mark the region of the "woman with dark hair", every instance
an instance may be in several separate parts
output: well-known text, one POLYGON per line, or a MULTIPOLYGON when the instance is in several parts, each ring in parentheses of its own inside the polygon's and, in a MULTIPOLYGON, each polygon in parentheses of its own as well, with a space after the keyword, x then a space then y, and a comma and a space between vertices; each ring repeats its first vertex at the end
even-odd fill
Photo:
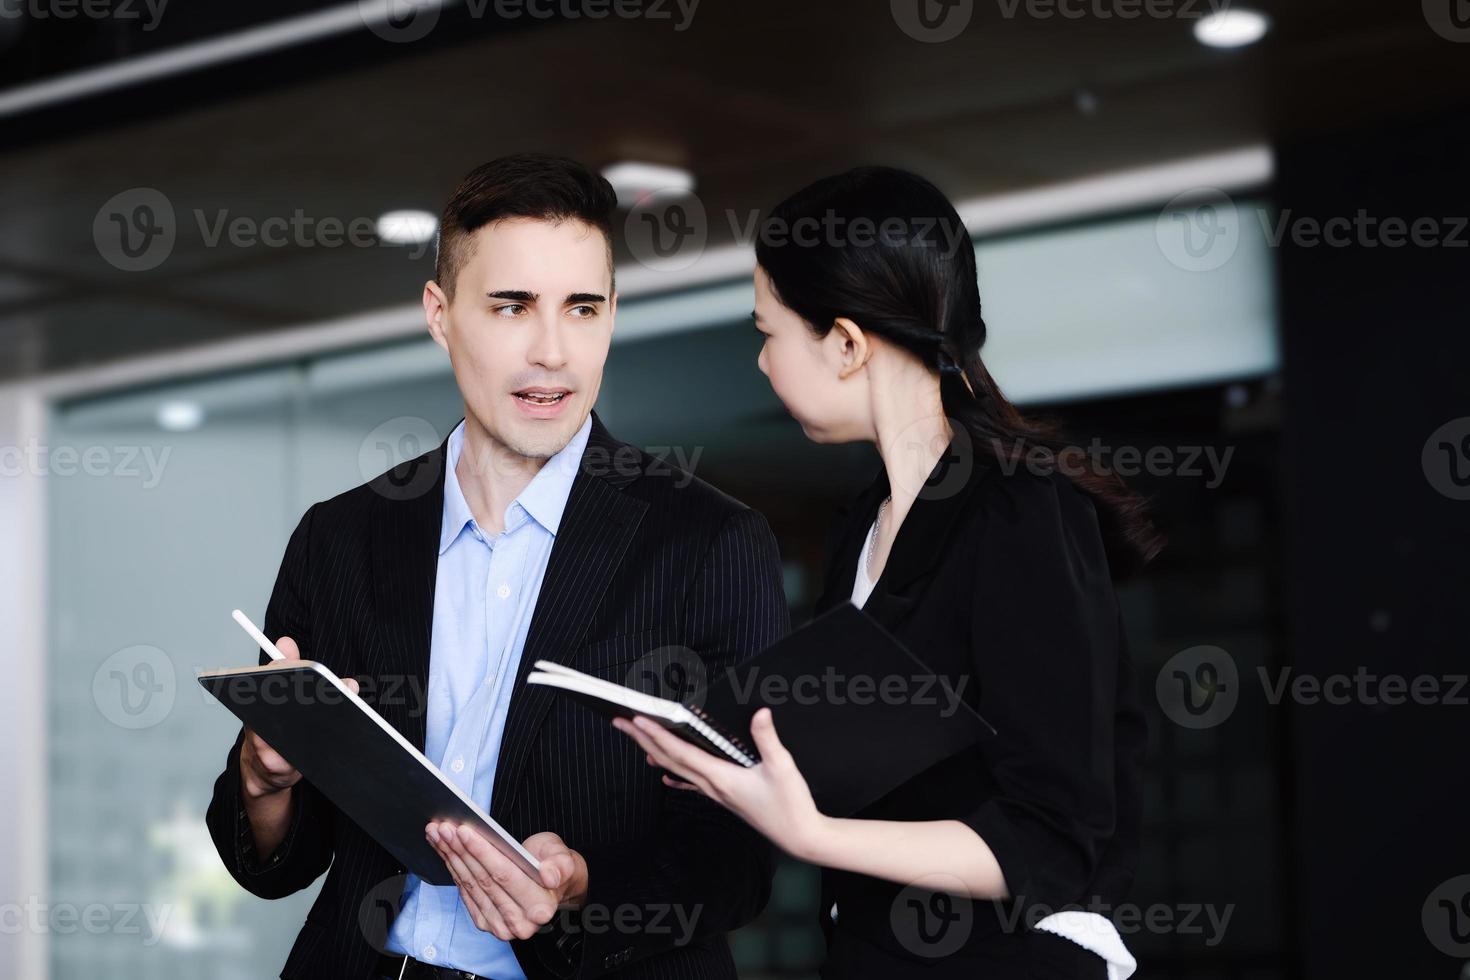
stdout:
POLYGON ((763 762, 748 770, 705 754, 645 720, 616 722, 686 789, 704 793, 739 815, 791 855, 824 867, 821 919, 829 953, 821 975, 828 978, 965 977, 1125 978, 1135 967, 1110 918, 1130 883, 1139 845, 1139 770, 1144 732, 1112 581, 1143 566, 1162 547, 1139 497, 1005 399, 980 358, 985 334, 972 241, 950 202, 929 182, 898 169, 863 168, 818 181, 780 204, 764 223, 757 247, 755 323, 764 340, 757 364, 808 437, 819 443, 874 441, 883 462, 881 473, 855 499, 834 538, 818 613, 850 599, 942 675, 969 677, 965 697, 998 733, 926 770, 850 819, 822 815, 764 708, 751 729, 763 762))

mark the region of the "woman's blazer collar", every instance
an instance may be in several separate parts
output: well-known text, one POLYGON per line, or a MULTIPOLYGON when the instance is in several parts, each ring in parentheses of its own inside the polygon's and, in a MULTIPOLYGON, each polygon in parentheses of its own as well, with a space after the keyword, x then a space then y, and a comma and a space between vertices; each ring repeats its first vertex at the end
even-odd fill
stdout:
MULTIPOLYGON (((884 626, 894 626, 911 610, 929 576, 948 548, 955 526, 977 488, 994 467, 976 455, 970 433, 956 425, 952 439, 930 473, 899 529, 889 556, 864 609, 884 626)), ((859 556, 880 504, 891 491, 886 471, 881 466, 873 481, 844 507, 839 508, 840 534, 828 562, 824 590, 815 607, 820 612, 850 598, 859 556)))

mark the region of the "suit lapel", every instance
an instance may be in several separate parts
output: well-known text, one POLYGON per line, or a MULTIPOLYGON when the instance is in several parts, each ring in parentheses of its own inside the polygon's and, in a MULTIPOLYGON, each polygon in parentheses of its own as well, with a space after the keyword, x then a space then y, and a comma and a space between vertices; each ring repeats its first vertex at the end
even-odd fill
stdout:
POLYGON ((376 612, 376 642, 370 642, 365 673, 379 680, 380 691, 375 691, 370 701, 383 717, 421 751, 425 746, 428 678, 439 534, 442 521, 447 439, 440 446, 379 476, 371 483, 374 493, 370 538, 376 612))
POLYGON ((621 492, 637 475, 610 464, 624 444, 611 437, 594 412, 593 423, 581 464, 572 485, 548 563, 519 664, 503 736, 492 795, 492 807, 503 815, 512 805, 534 738, 555 696, 551 689, 524 684, 538 658, 576 666, 575 651, 582 644, 592 617, 636 533, 648 504, 621 492))

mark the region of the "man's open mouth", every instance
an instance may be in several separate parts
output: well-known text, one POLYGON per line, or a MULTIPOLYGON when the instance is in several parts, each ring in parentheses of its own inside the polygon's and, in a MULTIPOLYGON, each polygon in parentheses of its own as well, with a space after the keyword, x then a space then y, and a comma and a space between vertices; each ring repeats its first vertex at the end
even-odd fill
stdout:
POLYGON ((516 397, 530 404, 540 406, 547 406, 556 404, 572 393, 566 389, 552 389, 531 388, 518 391, 514 393, 516 397))

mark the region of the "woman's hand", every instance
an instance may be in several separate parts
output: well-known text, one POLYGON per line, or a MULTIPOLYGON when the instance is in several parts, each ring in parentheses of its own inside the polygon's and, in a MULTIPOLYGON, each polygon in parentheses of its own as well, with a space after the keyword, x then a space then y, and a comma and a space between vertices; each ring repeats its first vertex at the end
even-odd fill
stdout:
POLYGON ((832 818, 819 813, 807 783, 777 735, 769 709, 761 709, 752 720, 751 732, 762 762, 749 769, 714 756, 682 740, 647 718, 615 719, 614 726, 634 738, 647 754, 649 762, 677 775, 682 782, 663 777, 666 786, 697 791, 727 808, 792 856, 809 863, 911 885, 922 880, 942 882, 940 889, 987 900, 1010 897, 1004 876, 992 851, 974 830, 957 819, 913 821, 832 818))
POLYGON ((647 754, 649 765, 656 765, 678 776, 679 780, 662 777, 667 786, 699 792, 733 812, 793 857, 806 860, 823 832, 826 818, 818 811, 806 781, 778 737, 769 708, 761 708, 752 719, 751 734, 762 761, 751 769, 722 760, 688 743, 647 718, 614 719, 613 726, 632 737, 647 754))

